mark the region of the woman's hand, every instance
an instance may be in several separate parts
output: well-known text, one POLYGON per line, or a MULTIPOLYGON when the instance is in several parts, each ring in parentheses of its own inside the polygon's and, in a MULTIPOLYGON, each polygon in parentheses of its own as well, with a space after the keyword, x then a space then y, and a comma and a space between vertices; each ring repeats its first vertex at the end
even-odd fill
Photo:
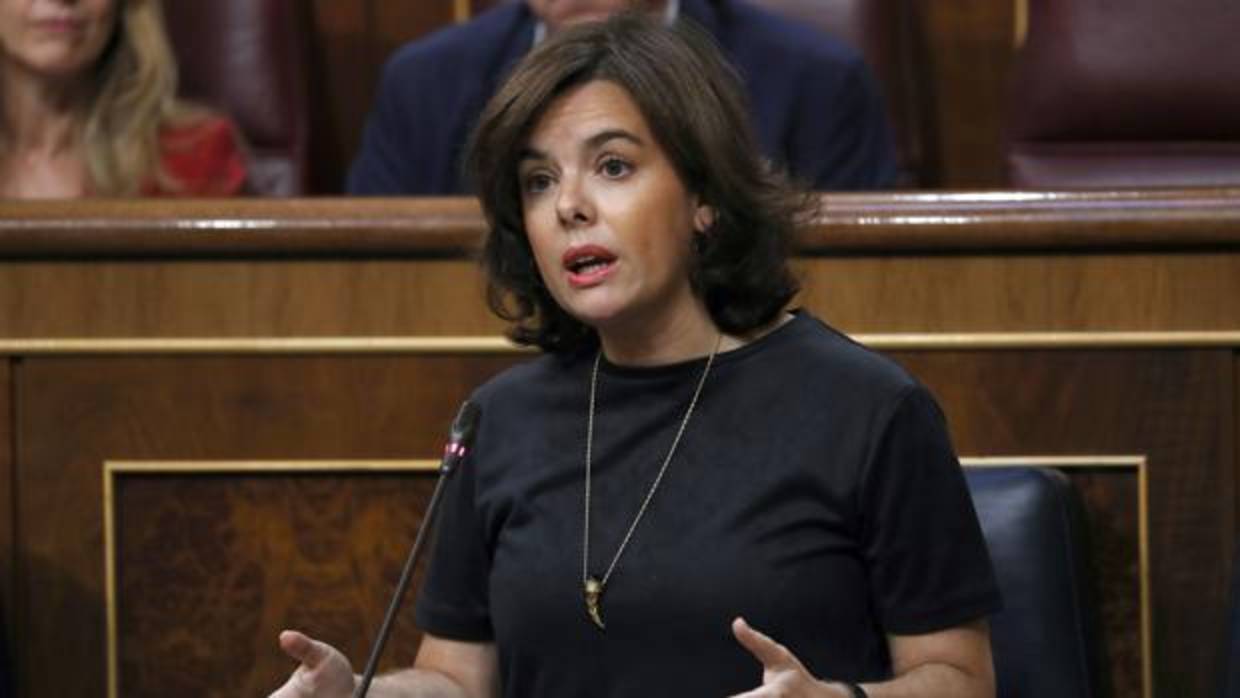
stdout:
POLYGON ((355 686, 355 678, 349 660, 339 651, 333 647, 296 631, 286 630, 279 635, 279 643, 283 651, 301 663, 284 684, 268 698, 350 698, 355 686))
POLYGON ((733 621, 732 630, 736 638, 763 666, 762 686, 732 698, 850 698, 849 693, 842 685, 819 681, 809 673, 797 658, 785 647, 766 635, 752 628, 740 617, 733 621))

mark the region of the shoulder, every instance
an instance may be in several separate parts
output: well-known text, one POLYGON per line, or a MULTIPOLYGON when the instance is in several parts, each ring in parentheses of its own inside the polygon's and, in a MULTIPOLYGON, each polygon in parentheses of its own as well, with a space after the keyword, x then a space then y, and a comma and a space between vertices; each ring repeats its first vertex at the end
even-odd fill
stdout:
POLYGON ((586 360, 583 355, 564 356, 552 354, 542 354, 534 358, 517 364, 492 377, 475 390, 474 398, 482 404, 506 403, 510 404, 527 400, 533 397, 541 391, 554 390, 584 367, 586 360))
POLYGON ((908 371, 890 358, 862 345, 802 310, 784 329, 789 330, 787 338, 779 342, 772 363, 795 375, 809 394, 831 396, 833 401, 850 405, 858 412, 890 410, 912 393, 926 390, 908 371))
POLYGON ((486 12, 467 22, 443 28, 429 35, 405 44, 394 53, 384 68, 384 83, 393 86, 409 79, 438 80, 459 80, 462 73, 485 68, 494 61, 497 53, 503 53, 527 28, 532 32, 533 22, 523 2, 508 2, 486 12))
POLYGON ((243 145, 237 129, 231 119, 219 115, 209 114, 200 117, 168 124, 160 128, 159 141, 162 173, 173 180, 164 193, 194 196, 225 196, 240 193, 245 183, 247 169, 243 145))

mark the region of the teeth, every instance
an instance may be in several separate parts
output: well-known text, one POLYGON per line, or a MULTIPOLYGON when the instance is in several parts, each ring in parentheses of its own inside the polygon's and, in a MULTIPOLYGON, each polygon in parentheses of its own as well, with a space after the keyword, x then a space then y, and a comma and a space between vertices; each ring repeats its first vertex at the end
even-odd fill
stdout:
POLYGON ((569 265, 571 270, 575 273, 580 273, 586 271, 593 271, 607 265, 609 261, 591 256, 585 256, 575 260, 569 265))

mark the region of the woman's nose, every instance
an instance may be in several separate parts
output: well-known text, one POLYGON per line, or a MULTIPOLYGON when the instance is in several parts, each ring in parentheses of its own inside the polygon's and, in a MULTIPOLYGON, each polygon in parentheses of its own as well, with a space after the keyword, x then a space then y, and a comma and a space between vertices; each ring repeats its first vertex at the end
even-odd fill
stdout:
POLYGON ((560 182, 557 192, 556 209, 560 224, 566 227, 577 227, 591 223, 594 218, 594 209, 589 197, 588 190, 581 183, 570 177, 566 177, 560 182))

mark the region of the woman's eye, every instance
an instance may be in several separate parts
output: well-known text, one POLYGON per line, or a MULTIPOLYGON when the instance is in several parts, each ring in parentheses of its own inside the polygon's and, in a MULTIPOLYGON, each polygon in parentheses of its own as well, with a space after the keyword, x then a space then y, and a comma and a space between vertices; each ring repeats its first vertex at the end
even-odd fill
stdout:
POLYGON ((628 173, 631 169, 628 163, 618 158, 608 158, 600 165, 600 170, 604 176, 611 178, 621 177, 628 173))
POLYGON ((550 188, 551 184, 551 177, 543 173, 534 173, 524 177, 524 190, 528 193, 538 193, 543 192, 550 188))

